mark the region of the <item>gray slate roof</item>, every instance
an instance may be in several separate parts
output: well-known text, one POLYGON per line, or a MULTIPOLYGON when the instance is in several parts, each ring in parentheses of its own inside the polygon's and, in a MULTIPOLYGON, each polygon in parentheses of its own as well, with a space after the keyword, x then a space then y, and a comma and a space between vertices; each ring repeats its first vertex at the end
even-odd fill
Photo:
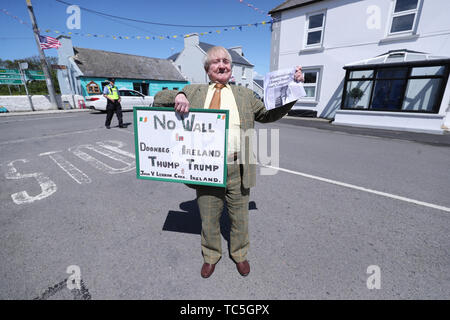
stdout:
MULTIPOLYGON (((232 50, 227 49, 231 56, 233 63, 250 66, 253 67, 254 65, 252 64, 243 57, 234 51, 232 50)), ((199 45, 202 50, 206 52, 211 48, 216 46, 208 43, 200 42, 199 41, 199 45)), ((170 60, 175 61, 180 53, 176 53, 167 58, 170 60)))
POLYGON ((264 89, 264 80, 262 79, 254 79, 254 83, 255 81, 260 87, 264 89))
POLYGON ((170 60, 140 56, 106 51, 74 47, 75 54, 74 59, 84 76, 112 78, 140 79, 147 80, 187 81, 170 60))
POLYGON ((315 2, 324 1, 322 0, 289 0, 285 1, 281 4, 270 11, 269 10, 269 14, 271 14, 289 9, 290 9, 307 5, 311 4, 315 2))

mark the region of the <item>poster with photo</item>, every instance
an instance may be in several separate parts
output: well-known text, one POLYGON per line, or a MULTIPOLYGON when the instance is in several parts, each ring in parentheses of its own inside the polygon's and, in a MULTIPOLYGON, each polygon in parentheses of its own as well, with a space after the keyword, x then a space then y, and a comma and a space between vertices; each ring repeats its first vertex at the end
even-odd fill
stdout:
POLYGON ((291 69, 285 69, 272 72, 266 74, 264 81, 264 101, 266 109, 269 110, 280 107, 290 102, 297 100, 302 97, 306 97, 306 93, 301 82, 294 82, 295 67, 291 69))

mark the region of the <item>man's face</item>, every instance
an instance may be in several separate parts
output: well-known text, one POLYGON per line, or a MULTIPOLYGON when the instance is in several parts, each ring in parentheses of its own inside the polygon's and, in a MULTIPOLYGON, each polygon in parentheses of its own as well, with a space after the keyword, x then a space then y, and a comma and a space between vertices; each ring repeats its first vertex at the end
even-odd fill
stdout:
POLYGON ((232 75, 231 68, 231 63, 228 58, 225 52, 219 51, 214 54, 211 57, 208 71, 207 73, 211 81, 216 83, 227 84, 232 75))

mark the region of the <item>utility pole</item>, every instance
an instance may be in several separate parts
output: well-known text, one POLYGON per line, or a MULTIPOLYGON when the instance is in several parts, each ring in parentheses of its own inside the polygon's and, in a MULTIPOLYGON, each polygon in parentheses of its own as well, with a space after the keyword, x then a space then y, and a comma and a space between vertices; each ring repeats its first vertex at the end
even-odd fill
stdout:
POLYGON ((32 5, 31 0, 26 0, 28 10, 31 20, 34 34, 39 53, 40 59, 44 74, 46 78, 46 82, 50 98, 50 102, 53 109, 60 109, 57 102, 56 95, 53 83, 51 78, 51 74, 49 70, 45 55, 40 45, 39 32, 37 24, 32 5))
POLYGON ((28 63, 24 62, 25 63, 19 63, 19 70, 23 85, 24 85, 27 97, 29 101, 30 106, 33 112, 34 111, 35 111, 32 101, 27 88, 27 80, 25 75, 24 70, 28 69, 28 63))

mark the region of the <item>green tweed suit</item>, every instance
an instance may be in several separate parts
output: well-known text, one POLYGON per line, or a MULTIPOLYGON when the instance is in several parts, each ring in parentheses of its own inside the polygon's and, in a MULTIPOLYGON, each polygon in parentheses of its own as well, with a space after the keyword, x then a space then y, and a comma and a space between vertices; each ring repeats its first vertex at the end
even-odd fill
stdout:
MULTIPOLYGON (((249 192, 251 187, 255 186, 256 180, 256 164, 251 159, 251 140, 253 135, 241 135, 241 148, 239 164, 228 164, 227 188, 195 186, 200 213, 202 220, 202 252, 206 263, 215 264, 220 259, 222 252, 221 248, 220 225, 219 221, 223 208, 223 203, 226 202, 231 222, 230 243, 230 255, 236 263, 246 260, 249 243, 248 236, 248 214, 249 192)), ((239 114, 241 133, 254 128, 254 121, 265 123, 276 121, 283 117, 291 109, 295 102, 267 111, 262 101, 256 97, 253 91, 245 87, 231 85, 239 114)), ((203 108, 209 86, 205 84, 186 85, 183 90, 192 108, 203 108)), ((162 90, 155 95, 153 107, 173 107, 175 96, 180 92, 169 90, 162 90)))

